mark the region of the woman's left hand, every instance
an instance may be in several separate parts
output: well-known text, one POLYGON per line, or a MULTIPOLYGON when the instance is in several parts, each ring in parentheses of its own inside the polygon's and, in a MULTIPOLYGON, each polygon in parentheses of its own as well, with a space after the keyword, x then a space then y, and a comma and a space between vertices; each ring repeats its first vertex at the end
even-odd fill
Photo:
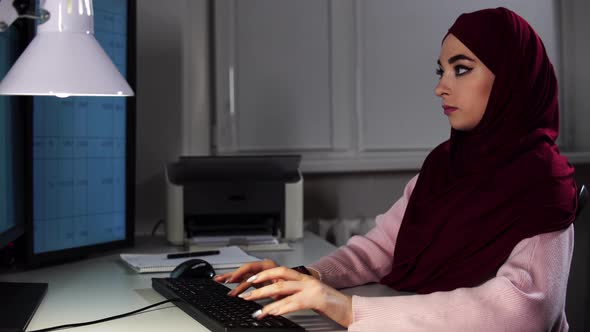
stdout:
POLYGON ((238 295, 247 300, 257 300, 265 298, 279 298, 281 299, 267 305, 252 315, 258 318, 262 318, 268 315, 280 315, 299 310, 307 309, 311 309, 328 317, 343 326, 348 327, 352 321, 352 298, 322 283, 313 277, 305 274, 302 274, 292 269, 282 266, 263 271, 251 277, 248 281, 257 284, 273 280, 281 280, 264 287, 238 295))

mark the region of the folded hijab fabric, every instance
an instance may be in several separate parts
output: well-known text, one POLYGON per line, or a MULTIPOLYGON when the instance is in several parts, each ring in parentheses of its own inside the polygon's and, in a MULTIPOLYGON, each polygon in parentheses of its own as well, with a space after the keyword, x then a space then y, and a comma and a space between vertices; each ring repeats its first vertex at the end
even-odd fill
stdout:
POLYGON ((404 215, 394 253, 392 270, 380 282, 396 289, 424 293, 476 286, 493 277, 518 242, 529 237, 566 228, 574 221, 577 204, 576 187, 573 178, 574 169, 560 153, 555 143, 559 126, 558 89, 556 76, 542 42, 528 23, 514 12, 504 8, 495 8, 461 15, 449 30, 496 75, 485 113, 479 124, 471 131, 451 130, 450 139, 438 146, 427 156, 404 215))

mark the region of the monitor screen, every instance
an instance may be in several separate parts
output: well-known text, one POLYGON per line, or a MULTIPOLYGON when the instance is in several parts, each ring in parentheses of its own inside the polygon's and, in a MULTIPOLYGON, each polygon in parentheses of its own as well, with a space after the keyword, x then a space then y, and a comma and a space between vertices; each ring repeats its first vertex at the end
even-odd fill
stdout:
MULTIPOLYGON (((134 114, 134 99, 122 97, 33 97, 31 126, 32 146, 32 218, 27 233, 29 240, 29 260, 32 264, 49 262, 82 256, 94 251, 131 244, 133 237, 133 200, 134 134, 133 130, 134 114)), ((135 27, 135 5, 133 1, 111 0, 93 1, 95 37, 121 73, 134 89, 135 27)))
MULTIPOLYGON (((23 203, 24 199, 24 173, 23 169, 24 163, 24 125, 25 113, 23 97, 0 96, 0 250, 8 243, 17 239, 22 233, 24 229, 23 203)), ((27 33, 23 24, 14 23, 7 31, 0 33, 0 78, 6 74, 23 49, 22 40, 27 33)))

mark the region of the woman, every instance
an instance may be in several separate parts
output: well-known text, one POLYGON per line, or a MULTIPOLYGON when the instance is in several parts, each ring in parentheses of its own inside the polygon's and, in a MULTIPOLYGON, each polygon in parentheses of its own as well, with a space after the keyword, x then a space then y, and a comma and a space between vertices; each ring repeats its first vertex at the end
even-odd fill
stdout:
POLYGON ((270 297, 277 299, 253 316, 279 315, 302 309, 314 309, 353 331, 456 331, 465 330, 514 331, 569 330, 564 310, 567 281, 573 248, 573 222, 577 205, 573 168, 559 152, 554 142, 558 133, 558 109, 556 76, 541 41, 525 20, 504 7, 460 15, 443 40, 437 70, 440 79, 435 91, 452 128, 450 139, 437 147, 428 155, 418 176, 409 181, 402 197, 389 211, 378 217, 376 227, 364 236, 354 237, 344 246, 313 264, 303 273, 266 261, 244 265, 232 273, 217 276, 216 281, 241 282, 230 294, 253 300, 270 297), (369 283, 380 282, 398 290, 412 292, 416 295, 372 298, 345 295, 335 289, 369 283), (251 285, 264 287, 241 293, 251 285))

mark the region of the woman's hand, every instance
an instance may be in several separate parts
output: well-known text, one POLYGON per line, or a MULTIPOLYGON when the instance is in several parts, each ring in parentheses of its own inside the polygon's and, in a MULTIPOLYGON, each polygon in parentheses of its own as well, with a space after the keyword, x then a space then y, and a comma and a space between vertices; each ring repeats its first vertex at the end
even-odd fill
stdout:
POLYGON ((268 315, 280 315, 298 310, 311 309, 328 317, 346 328, 352 321, 352 298, 322 283, 314 277, 301 273, 286 267, 277 267, 257 273, 246 281, 255 285, 266 284, 266 286, 261 288, 244 293, 238 296, 248 300, 257 300, 265 298, 282 298, 267 305, 262 309, 252 315, 257 318, 262 318, 268 315), (269 281, 277 281, 272 284, 267 284, 269 281))
MULTIPOLYGON (((249 279, 252 276, 260 272, 265 270, 274 268, 278 266, 278 264, 271 260, 265 260, 245 264, 241 266, 235 271, 215 276, 214 280, 218 282, 233 283, 239 282, 240 284, 227 294, 233 296, 241 293, 248 288, 253 285, 245 280, 249 279)), ((262 283, 257 285, 257 287, 261 287, 266 285, 262 283)), ((273 281, 271 281, 267 284, 269 284, 273 281)))

